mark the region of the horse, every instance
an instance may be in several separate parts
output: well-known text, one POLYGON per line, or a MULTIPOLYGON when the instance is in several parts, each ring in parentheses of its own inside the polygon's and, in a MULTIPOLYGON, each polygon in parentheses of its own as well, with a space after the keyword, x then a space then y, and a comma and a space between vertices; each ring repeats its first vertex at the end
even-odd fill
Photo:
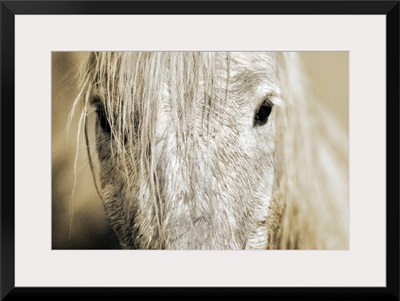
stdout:
POLYGON ((80 130, 78 136, 85 130, 87 149, 95 150, 95 156, 89 154, 90 164, 98 192, 103 201, 105 213, 123 249, 206 249, 210 250, 299 249, 348 249, 349 240, 348 161, 346 136, 326 109, 310 94, 304 69, 297 52, 92 52, 86 54, 80 69, 80 92, 72 108, 70 119, 80 111, 80 130), (88 116, 95 114, 94 142, 88 141, 88 116), (94 165, 95 159, 98 163, 97 171, 94 165))

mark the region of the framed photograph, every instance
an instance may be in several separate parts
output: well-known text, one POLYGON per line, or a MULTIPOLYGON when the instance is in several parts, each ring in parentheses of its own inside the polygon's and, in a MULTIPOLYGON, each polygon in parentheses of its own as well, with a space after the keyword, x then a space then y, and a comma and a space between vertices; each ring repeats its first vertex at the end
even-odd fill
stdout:
POLYGON ((1 6, 1 167, 1 299, 17 300, 36 296, 41 299, 95 300, 223 298, 296 300, 315 299, 399 300, 399 1, 178 1, 2 1, 1 6))

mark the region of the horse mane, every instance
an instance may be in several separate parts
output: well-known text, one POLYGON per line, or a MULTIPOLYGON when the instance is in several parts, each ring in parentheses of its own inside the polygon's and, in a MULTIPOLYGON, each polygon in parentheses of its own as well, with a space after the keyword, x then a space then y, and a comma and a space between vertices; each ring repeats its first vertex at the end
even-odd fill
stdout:
MULTIPOLYGON (((332 117, 310 94, 301 63, 296 53, 274 53, 277 63, 278 76, 281 83, 281 93, 285 102, 277 118, 276 178, 268 223, 269 249, 348 249, 348 176, 347 139, 332 117)), ((135 52, 136 58, 125 52, 100 52, 87 55, 81 68, 81 92, 74 104, 70 119, 81 106, 80 125, 84 126, 94 98, 99 100, 107 116, 112 132, 114 158, 118 158, 123 162, 115 162, 120 169, 129 166, 137 167, 138 175, 149 184, 153 214, 158 216, 163 209, 157 198, 159 194, 159 183, 154 171, 156 166, 149 151, 154 151, 155 139, 155 125, 157 108, 165 90, 162 83, 167 79, 172 82, 170 94, 178 96, 173 98, 177 107, 181 109, 176 121, 181 123, 182 132, 180 140, 190 142, 194 130, 190 126, 192 110, 199 94, 214 95, 215 89, 224 89, 223 84, 229 76, 229 53, 185 52, 135 52), (129 154, 133 148, 134 140, 125 138, 135 136, 141 147, 141 154, 129 154), (227 65, 226 72, 219 71, 222 64, 227 65), (141 159, 138 164, 133 158, 138 155, 141 159), (149 100, 145 102, 137 101, 142 98, 149 100), (200 83, 205 87, 203 92, 200 88, 200 83)), ((214 100, 212 95, 207 101, 210 111, 223 104, 224 99, 214 100)), ((217 129, 209 127, 207 135, 215 135, 217 129)), ((126 168, 127 184, 131 176, 126 168)), ((159 231, 162 226, 159 219, 159 231)))
POLYGON ((277 167, 277 180, 275 184, 271 219, 280 220, 272 223, 270 239, 270 248, 287 249, 347 249, 349 244, 348 237, 349 230, 348 201, 348 142, 346 136, 330 114, 309 91, 310 84, 304 73, 304 69, 297 53, 282 53, 280 61, 279 75, 282 85, 282 93, 287 105, 283 109, 283 114, 278 118, 277 167))

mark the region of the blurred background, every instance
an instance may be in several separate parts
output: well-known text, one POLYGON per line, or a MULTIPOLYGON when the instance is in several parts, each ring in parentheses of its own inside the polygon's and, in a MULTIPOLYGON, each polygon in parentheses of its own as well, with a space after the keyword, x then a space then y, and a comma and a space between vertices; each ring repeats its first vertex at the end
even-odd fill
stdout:
MULTIPOLYGON (((79 141, 78 149, 77 174, 75 191, 72 193, 74 185, 74 165, 77 146, 77 136, 79 117, 75 117, 72 121, 69 131, 67 131, 68 116, 78 92, 78 84, 77 71, 83 53, 73 52, 53 52, 52 57, 52 245, 53 249, 119 249, 118 241, 105 216, 102 202, 95 188, 92 174, 90 169, 83 137, 79 141), (73 208, 72 220, 70 207, 71 203, 73 208)), ((311 82, 310 93, 315 95, 329 110, 333 117, 337 119, 341 127, 348 133, 349 117, 348 119, 349 71, 348 52, 302 52, 300 55, 311 82)))

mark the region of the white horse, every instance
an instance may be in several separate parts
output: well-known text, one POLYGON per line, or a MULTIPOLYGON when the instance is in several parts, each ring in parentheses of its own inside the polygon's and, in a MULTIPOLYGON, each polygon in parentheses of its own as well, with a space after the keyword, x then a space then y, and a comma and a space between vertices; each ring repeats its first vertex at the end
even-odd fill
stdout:
POLYGON ((349 245, 347 140, 333 120, 310 94, 296 53, 224 52, 102 52, 88 54, 82 66, 82 80, 81 93, 74 105, 73 112, 82 107, 81 124, 86 129, 87 117, 92 111, 97 113, 95 143, 87 146, 96 149, 100 168, 93 172, 100 183, 98 190, 104 202, 105 212, 123 248, 168 249, 347 249, 349 245))

